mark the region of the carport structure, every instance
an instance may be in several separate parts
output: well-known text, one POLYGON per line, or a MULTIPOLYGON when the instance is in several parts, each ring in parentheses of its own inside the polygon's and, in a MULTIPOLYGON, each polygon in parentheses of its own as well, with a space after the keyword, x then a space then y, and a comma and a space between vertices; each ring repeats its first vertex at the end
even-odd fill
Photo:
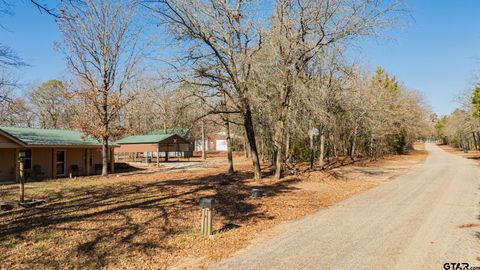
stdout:
POLYGON ((182 137, 176 134, 159 134, 157 135, 136 135, 127 137, 116 142, 120 146, 115 149, 115 154, 121 155, 127 153, 133 154, 144 153, 150 153, 152 158, 155 156, 157 166, 159 166, 160 161, 160 157, 164 157, 167 162, 169 157, 174 155, 176 156, 191 157, 192 155, 191 145, 189 141, 182 137))

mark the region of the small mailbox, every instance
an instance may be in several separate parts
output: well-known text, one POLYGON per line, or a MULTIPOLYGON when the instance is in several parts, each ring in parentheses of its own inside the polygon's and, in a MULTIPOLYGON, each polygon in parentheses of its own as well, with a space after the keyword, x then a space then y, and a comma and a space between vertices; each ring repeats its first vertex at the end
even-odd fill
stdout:
POLYGON ((200 206, 203 210, 203 208, 209 209, 213 209, 214 205, 214 199, 212 198, 206 197, 202 197, 204 198, 200 198, 200 206))

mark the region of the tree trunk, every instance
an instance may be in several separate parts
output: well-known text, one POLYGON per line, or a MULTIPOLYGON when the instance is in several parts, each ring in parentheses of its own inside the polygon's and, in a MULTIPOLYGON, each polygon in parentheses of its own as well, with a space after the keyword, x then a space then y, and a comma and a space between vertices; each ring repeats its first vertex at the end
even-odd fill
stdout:
POLYGON ((108 91, 108 87, 106 83, 102 84, 103 104, 102 108, 103 108, 102 114, 103 112, 102 118, 103 116, 102 122, 104 130, 104 133, 102 137, 103 141, 102 142, 102 176, 107 176, 108 174, 108 141, 110 137, 109 132, 108 108, 108 97, 109 92, 108 91))
POLYGON ((262 164, 265 162, 265 151, 264 140, 262 136, 262 139, 260 141, 260 160, 262 164))
POLYGON ((323 170, 325 166, 324 158, 325 154, 325 135, 323 129, 322 130, 320 136, 320 146, 319 161, 319 165, 321 170, 323 170))
POLYGON ((227 174, 232 174, 234 173, 233 156, 231 145, 232 145, 231 141, 230 132, 230 125, 229 121, 228 116, 226 116, 225 125, 226 134, 227 152, 227 157, 228 165, 227 174))
POLYGON ((281 120, 277 120, 277 122, 275 126, 275 130, 274 139, 273 141, 275 146, 275 151, 276 155, 274 160, 273 161, 275 164, 275 180, 279 180, 282 176, 283 151, 283 140, 284 136, 283 131, 283 121, 281 120))
POLYGON ((252 160, 254 172, 254 178, 256 179, 260 179, 262 178, 261 173, 261 171, 256 143, 255 133, 254 129, 252 116, 250 108, 248 104, 247 103, 246 108, 244 115, 244 125, 249 144, 250 152, 252 160))
POLYGON ((310 147, 310 169, 313 169, 314 161, 314 135, 312 132, 310 135, 309 133, 310 147))
POLYGON ((336 158, 338 158, 338 151, 336 142, 334 141, 334 137, 332 134, 330 137, 331 146, 332 144, 333 156, 336 158))
POLYGON ((370 138, 370 146, 369 144, 370 152, 369 150, 370 154, 370 160, 374 160, 374 149, 373 142, 373 138, 374 137, 370 138))
POLYGON ((201 132, 202 148, 202 160, 205 161, 206 159, 206 150, 205 133, 205 124, 203 119, 201 122, 201 132))
POLYGON ((283 146, 281 141, 276 141, 275 144, 276 152, 275 167, 275 172, 274 176, 276 180, 280 180, 281 179, 282 169, 282 164, 283 150, 283 146))
POLYGON ((102 176, 107 176, 108 174, 108 137, 103 137, 102 150, 102 176))
MULTIPOLYGON (((271 157, 271 170, 276 171, 276 162, 278 154, 277 148, 273 144, 272 151, 270 159, 271 157)), ((274 141, 273 139, 272 142, 274 141)))
POLYGON ((355 159, 356 144, 357 130, 357 126, 355 126, 354 131, 351 142, 350 157, 352 161, 355 159))
POLYGON ((246 132, 245 130, 244 141, 244 150, 245 158, 249 158, 250 156, 250 146, 248 142, 248 137, 246 133, 246 132))
POLYGON ((291 160, 290 147, 290 143, 291 137, 289 131, 286 136, 285 147, 285 161, 288 166, 290 165, 291 160))
POLYGON ((478 150, 480 150, 480 132, 474 132, 476 133, 476 137, 477 141, 476 141, 479 148, 478 150))
POLYGON ((472 132, 474 145, 475 149, 475 150, 479 150, 478 144, 477 143, 477 139, 475 133, 476 132, 472 132))

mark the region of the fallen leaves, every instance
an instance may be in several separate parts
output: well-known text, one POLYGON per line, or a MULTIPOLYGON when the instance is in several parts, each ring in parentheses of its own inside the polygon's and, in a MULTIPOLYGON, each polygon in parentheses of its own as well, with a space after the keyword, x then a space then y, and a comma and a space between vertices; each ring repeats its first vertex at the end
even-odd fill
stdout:
MULTIPOLYGON (((88 177, 33 183, 26 185, 29 196, 46 199, 47 203, 37 208, 18 210, 0 213, 0 259, 3 267, 10 269, 38 268, 55 269, 71 268, 136 269, 160 269, 183 263, 189 266, 202 267, 213 261, 222 259, 250 244, 253 239, 257 242, 278 232, 269 229, 280 223, 307 215, 381 183, 358 169, 358 165, 338 168, 336 176, 328 172, 312 171, 278 180, 268 177, 259 181, 253 179, 248 160, 237 156, 236 163, 237 174, 231 176, 224 174, 226 166, 221 158, 213 158, 212 166, 155 173, 105 177, 88 177), (216 233, 210 240, 199 235, 200 210, 198 206, 199 198, 204 196, 215 197, 217 204, 214 213, 214 229, 216 233), (261 189, 264 196, 257 198, 250 197, 251 188, 261 189)), ((362 164, 370 169, 402 164, 401 170, 385 170, 381 172, 383 179, 421 162, 427 155, 419 152, 411 155, 390 157, 386 160, 362 164)), ((18 189, 15 185, 1 187, 0 193, 3 198, 14 198, 18 189)))

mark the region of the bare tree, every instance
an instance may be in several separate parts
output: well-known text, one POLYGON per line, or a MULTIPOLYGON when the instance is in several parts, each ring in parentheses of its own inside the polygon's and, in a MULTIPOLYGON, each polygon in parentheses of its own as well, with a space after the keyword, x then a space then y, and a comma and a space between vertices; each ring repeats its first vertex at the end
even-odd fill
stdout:
MULTIPOLYGON (((0 68, 16 67, 27 66, 27 63, 23 61, 13 49, 7 46, 0 43, 0 68)), ((36 0, 29 0, 40 12, 49 14, 57 18, 61 17, 60 13, 57 13, 55 8, 48 8, 47 5, 36 0)), ((10 16, 14 14, 12 9, 15 3, 19 1, 7 0, 0 0, 0 16, 5 15, 10 16)), ((0 29, 4 30, 8 28, 4 24, 0 23, 0 29)), ((75 0, 68 0, 71 1, 77 1, 75 0)))
POLYGON ((378 34, 378 31, 386 26, 391 26, 396 22, 399 3, 394 1, 388 4, 379 0, 329 0, 325 1, 291 0, 277 0, 270 32, 268 37, 269 43, 264 47, 271 52, 273 65, 281 76, 276 76, 278 88, 274 100, 278 103, 276 115, 274 138, 276 157, 275 178, 280 179, 284 154, 285 125, 288 115, 292 97, 298 89, 297 84, 304 84, 311 78, 310 74, 315 68, 317 59, 324 54, 325 49, 361 36, 370 36, 378 34))
POLYGON ((229 87, 218 88, 233 105, 234 111, 227 113, 240 113, 243 118, 243 123, 250 147, 255 179, 261 179, 261 173, 256 142, 250 97, 253 58, 261 47, 261 35, 257 26, 258 19, 253 11, 253 1, 247 1, 237 0, 233 1, 183 0, 161 0, 157 1, 148 1, 144 5, 154 12, 162 23, 166 24, 172 35, 179 40, 191 45, 188 50, 187 56, 183 58, 187 60, 192 71, 191 76, 196 80, 190 80, 189 83, 217 88, 221 82, 229 87))
POLYGON ((12 75, 5 71, 2 73, 0 73, 0 125, 17 126, 23 126, 30 127, 34 125, 34 116, 31 110, 29 103, 23 98, 16 95, 16 91, 18 87, 16 80, 11 76, 12 75))
POLYGON ((135 69, 139 61, 140 53, 138 42, 141 31, 136 26, 133 21, 137 8, 135 3, 126 3, 122 1, 114 2, 103 0, 85 0, 81 2, 65 1, 60 8, 64 11, 65 18, 59 18, 59 26, 64 38, 65 52, 69 65, 78 77, 79 87, 77 94, 84 101, 85 113, 78 120, 83 130, 88 134, 101 139, 103 146, 102 152, 103 160, 102 175, 108 175, 108 151, 109 139, 123 130, 118 120, 119 111, 134 98, 128 92, 128 87, 135 75, 135 69))

